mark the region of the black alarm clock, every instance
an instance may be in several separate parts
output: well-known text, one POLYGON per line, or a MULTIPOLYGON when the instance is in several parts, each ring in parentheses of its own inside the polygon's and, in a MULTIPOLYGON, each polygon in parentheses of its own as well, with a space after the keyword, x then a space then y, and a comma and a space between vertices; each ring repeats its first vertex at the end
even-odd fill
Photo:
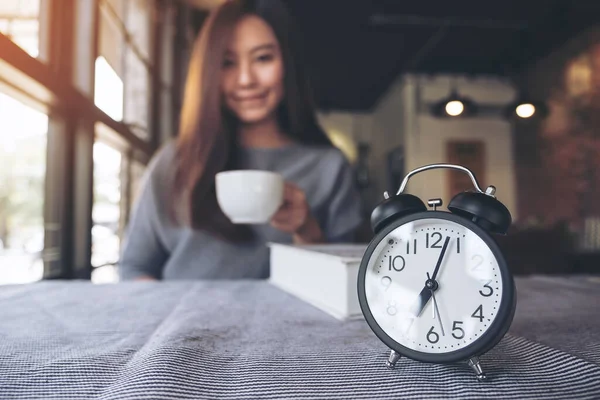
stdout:
POLYGON ((358 294, 361 310, 368 324, 377 337, 392 350, 386 365, 393 368, 401 356, 426 363, 450 363, 465 361, 475 372, 478 380, 486 380, 486 375, 481 367, 479 357, 495 346, 503 337, 511 325, 516 307, 515 283, 502 253, 492 234, 506 234, 512 220, 509 210, 495 197, 496 188, 491 186, 481 189, 474 174, 465 167, 449 164, 432 164, 415 169, 406 175, 396 195, 391 197, 384 192, 385 200, 375 208, 371 216, 371 224, 375 234, 364 253, 358 275, 358 294), (436 210, 442 205, 441 199, 430 199, 427 204, 433 209, 428 210, 423 201, 415 196, 404 192, 409 179, 417 173, 440 168, 459 170, 469 175, 476 190, 458 193, 448 204, 449 212, 436 210))

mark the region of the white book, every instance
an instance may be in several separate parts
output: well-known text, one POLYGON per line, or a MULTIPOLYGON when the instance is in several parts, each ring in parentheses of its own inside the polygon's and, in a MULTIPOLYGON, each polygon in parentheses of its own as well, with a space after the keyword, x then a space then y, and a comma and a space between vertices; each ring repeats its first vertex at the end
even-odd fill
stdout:
POLYGON ((360 262, 368 244, 346 244, 292 245, 276 243, 269 243, 270 251, 270 276, 269 281, 274 285, 341 320, 363 318, 358 300, 357 287, 357 279, 360 262))

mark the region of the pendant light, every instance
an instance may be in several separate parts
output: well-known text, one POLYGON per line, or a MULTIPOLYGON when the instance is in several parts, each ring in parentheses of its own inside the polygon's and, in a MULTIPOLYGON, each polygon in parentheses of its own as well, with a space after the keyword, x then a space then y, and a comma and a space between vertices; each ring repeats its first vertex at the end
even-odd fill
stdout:
POLYGON ((448 96, 433 104, 431 111, 433 115, 442 118, 448 118, 471 117, 477 114, 477 105, 473 100, 465 96, 460 95, 454 83, 448 96))

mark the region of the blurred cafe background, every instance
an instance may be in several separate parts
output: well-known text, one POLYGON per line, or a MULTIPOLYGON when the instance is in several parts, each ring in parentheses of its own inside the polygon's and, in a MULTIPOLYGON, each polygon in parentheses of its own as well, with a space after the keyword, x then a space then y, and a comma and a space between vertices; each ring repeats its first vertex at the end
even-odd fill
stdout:
MULTIPOLYGON (((424 164, 443 162, 461 164, 473 170, 482 185, 496 185, 498 198, 509 207, 515 221, 508 236, 498 238, 514 274, 569 274, 600 273, 600 0, 413 1, 383 0, 286 0, 301 32, 317 98, 320 123, 351 163, 362 195, 366 220, 385 190, 396 192, 405 173, 424 164)), ((0 0, 0 284, 32 282, 43 279, 89 279, 97 283, 115 282, 123 233, 146 163, 160 146, 176 134, 184 80, 192 42, 210 9, 223 0, 0 0)), ((410 181, 409 191, 424 199, 441 197, 446 205, 452 195, 471 186, 468 177, 449 171, 434 171, 410 181)), ((371 233, 366 225, 360 240, 368 241, 371 233)))

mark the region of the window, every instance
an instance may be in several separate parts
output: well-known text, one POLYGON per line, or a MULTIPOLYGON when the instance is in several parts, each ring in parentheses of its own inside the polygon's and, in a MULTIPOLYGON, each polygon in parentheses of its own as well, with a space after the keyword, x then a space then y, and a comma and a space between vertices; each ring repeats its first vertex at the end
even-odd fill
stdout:
MULTIPOLYGON (((122 119, 139 138, 149 141, 149 114, 151 95, 150 52, 151 12, 151 2, 144 0, 112 1, 104 0, 100 2, 100 36, 99 40, 101 68, 112 70, 111 74, 119 78, 123 87, 110 96, 114 98, 121 95, 122 111, 122 119)), ((114 77, 109 78, 114 81, 114 77)))
POLYGON ((0 3, 0 32, 8 37, 22 48, 33 57, 39 56, 39 16, 40 0, 2 0, 0 3))
POLYGON ((132 130, 138 137, 148 140, 149 136, 148 130, 149 120, 150 96, 150 75, 145 65, 128 46, 125 55, 125 81, 124 79, 125 96, 124 122, 128 124, 132 130))
POLYGON ((162 91, 160 111, 161 111, 160 126, 161 142, 165 142, 174 137, 176 133, 174 130, 173 115, 173 102, 172 93, 170 90, 164 89, 162 91))
POLYGON ((150 139, 148 130, 149 120, 151 76, 149 71, 150 59, 150 30, 151 13, 150 3, 146 0, 130 0, 125 3, 127 4, 125 24, 128 32, 131 36, 132 42, 127 44, 125 54, 125 120, 137 136, 144 139, 150 139))
POLYGON ((146 167, 145 165, 136 161, 133 161, 131 171, 131 190, 129 202, 129 209, 131 210, 134 206, 137 200, 140 193, 140 186, 141 180, 145 171, 146 167))
POLYGON ((140 185, 146 165, 132 158, 132 154, 126 150, 127 146, 116 134, 107 127, 101 124, 96 124, 97 139, 94 145, 93 155, 94 159, 94 189, 92 241, 92 282, 97 283, 110 283, 118 281, 118 266, 121 248, 121 244, 130 213, 139 195, 140 185))
MULTIPOLYGON (((94 177, 93 192, 94 198, 92 212, 92 255, 91 264, 93 268, 91 280, 95 283, 108 283, 117 281, 116 263, 118 263, 120 247, 122 186, 121 173, 123 164, 122 153, 101 139, 96 139, 93 148, 93 173, 94 177)), ((123 119, 123 81, 105 57, 101 56, 95 60, 95 79, 94 104, 115 120, 119 121, 123 119)), ((96 136, 109 141, 116 140, 116 134, 102 124, 96 124, 96 136)))
POLYGON ((94 183, 93 187, 94 199, 92 213, 93 222, 92 233, 92 258, 91 262, 94 269, 92 280, 97 283, 116 280, 116 264, 118 263, 120 247, 121 217, 121 176, 122 156, 121 152, 100 141, 96 141, 93 149, 94 171, 94 183))
POLYGON ((151 2, 144 0, 126 0, 126 25, 128 33, 132 36, 132 41, 131 45, 135 47, 139 53, 139 57, 146 60, 150 59, 151 10, 151 2))
POLYGON ((138 185, 154 146, 163 142, 173 123, 173 102, 181 96, 173 88, 172 65, 188 47, 182 46, 174 55, 174 40, 178 29, 187 28, 174 23, 175 17, 188 8, 184 5, 144 0, 103 0, 78 2, 72 13, 62 13, 54 0, 0 0, 0 32, 34 58, 21 57, 18 51, 1 54, 5 61, 0 69, 0 284, 26 282, 47 278, 88 278, 92 266, 92 282, 116 282, 122 234, 139 189, 138 185), (154 60, 152 40, 155 33, 161 32, 163 20, 172 29, 159 45, 170 47, 169 60, 154 60), (54 74, 64 80, 65 90, 58 90, 46 81, 54 74), (150 126, 152 109, 160 109, 159 126, 150 126), (65 43, 59 51, 50 51, 51 43, 65 43), (165 64, 165 75, 153 76, 165 64), (159 20, 156 13, 169 9, 164 13, 159 20), (48 117, 46 109, 55 110, 48 117), (63 24, 73 24, 68 30, 63 24), (97 25, 98 32, 91 31, 97 25))
POLYGON ((46 147, 48 124, 48 119, 46 115, 0 92, 0 120, 2 124, 0 131, 0 284, 32 282, 41 279, 43 275, 44 224, 43 213, 44 186, 46 167, 46 147))
POLYGON ((104 57, 101 56, 96 59, 95 66, 95 86, 94 101, 95 105, 115 120, 119 121, 123 119, 123 83, 119 76, 104 57))

